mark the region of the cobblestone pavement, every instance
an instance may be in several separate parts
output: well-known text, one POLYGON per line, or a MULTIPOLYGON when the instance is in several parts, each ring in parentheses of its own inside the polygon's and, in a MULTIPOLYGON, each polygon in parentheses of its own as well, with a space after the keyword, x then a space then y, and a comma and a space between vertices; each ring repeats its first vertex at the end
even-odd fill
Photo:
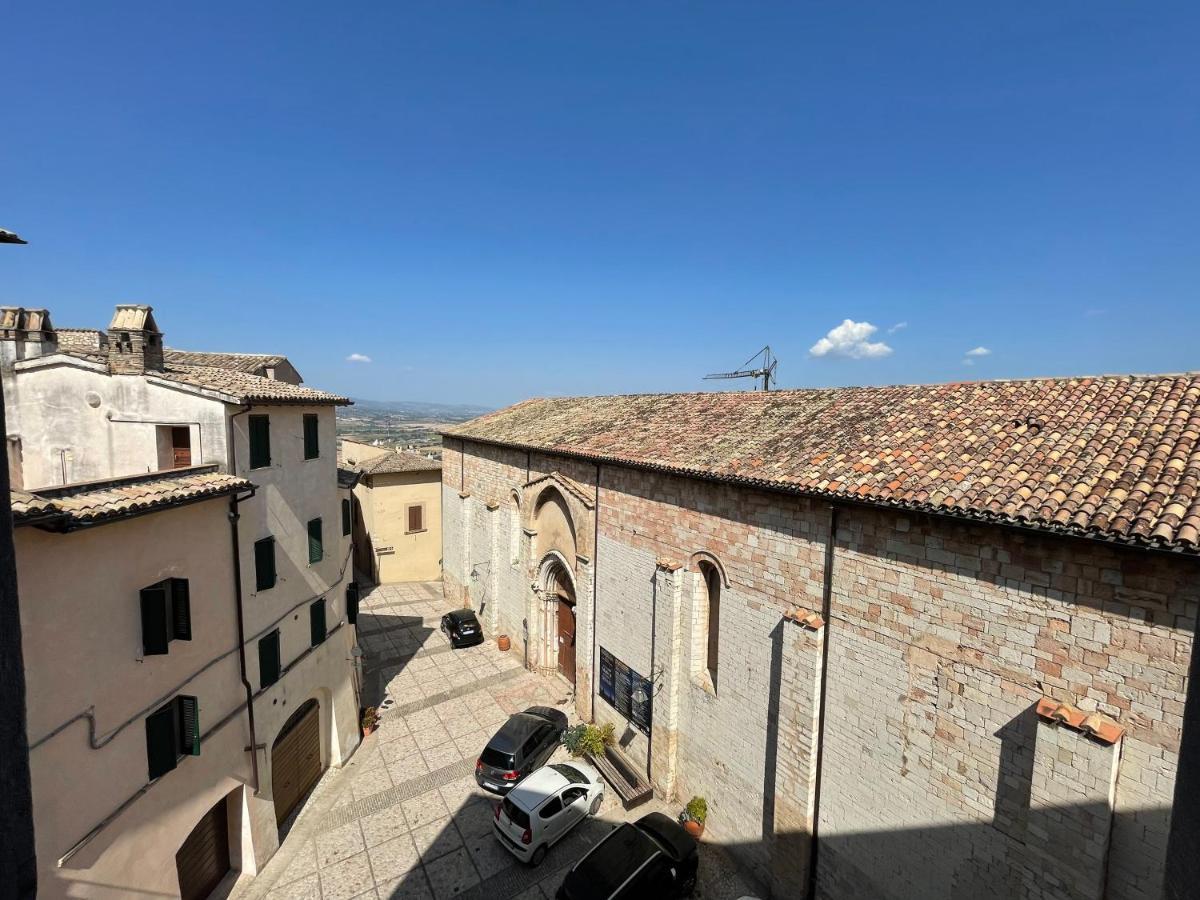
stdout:
MULTIPOLYGON (((613 791, 607 791, 600 816, 584 821, 550 851, 540 868, 528 868, 505 851, 491 833, 495 798, 479 789, 474 780, 474 763, 489 738, 510 714, 535 704, 560 707, 573 718, 569 683, 525 672, 519 655, 499 652, 492 640, 473 648, 452 651, 438 629, 441 614, 449 608, 437 583, 379 586, 364 598, 358 624, 360 644, 364 651, 363 705, 379 704, 384 710, 379 730, 365 738, 347 766, 327 772, 290 827, 278 852, 256 878, 239 881, 231 896, 237 900, 442 900, 451 896, 476 900, 539 900, 552 897, 567 869, 619 821, 637 817, 661 805, 648 803, 629 813, 622 809, 613 791)), ((735 869, 718 847, 704 846, 697 898, 724 900, 755 894, 756 888, 735 869)))

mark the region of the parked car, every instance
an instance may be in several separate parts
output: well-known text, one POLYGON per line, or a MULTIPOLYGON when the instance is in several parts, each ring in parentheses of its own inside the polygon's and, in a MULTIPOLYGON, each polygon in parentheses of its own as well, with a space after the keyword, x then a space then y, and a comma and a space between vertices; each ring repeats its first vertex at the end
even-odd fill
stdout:
POLYGON ((456 648, 474 646, 484 642, 483 630, 474 612, 468 609, 450 611, 441 618, 440 629, 449 639, 452 646, 456 648))
POLYGON ((570 870, 556 894, 556 900, 634 900, 638 898, 664 899, 689 897, 695 887, 698 858, 697 844, 682 827, 665 815, 655 812, 644 816, 635 823, 623 823, 596 845, 570 870))
POLYGON ((564 713, 551 707, 536 706, 511 716, 490 740, 477 761, 475 775, 477 783, 486 790, 503 795, 508 793, 520 780, 545 764, 556 748, 567 725, 567 718, 564 713))
POLYGON ((550 846, 560 840, 583 819, 598 812, 603 798, 603 781, 598 771, 586 763, 572 761, 551 764, 538 769, 519 782, 496 807, 493 829, 500 843, 521 861, 537 866, 542 862, 550 846))

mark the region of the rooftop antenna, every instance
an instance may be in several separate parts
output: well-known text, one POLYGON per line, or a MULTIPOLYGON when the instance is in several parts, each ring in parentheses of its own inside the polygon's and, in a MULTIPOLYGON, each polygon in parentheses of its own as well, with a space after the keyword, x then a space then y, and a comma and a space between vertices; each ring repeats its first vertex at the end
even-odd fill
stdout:
MULTIPOLYGON (((771 383, 777 379, 775 373, 778 362, 768 344, 743 364, 738 370, 730 372, 709 374, 704 376, 704 380, 747 378, 762 379, 762 390, 767 391, 771 390, 771 383), (760 361, 759 365, 753 368, 747 368, 756 361, 760 361)), ((756 382, 755 390, 759 389, 756 382)))

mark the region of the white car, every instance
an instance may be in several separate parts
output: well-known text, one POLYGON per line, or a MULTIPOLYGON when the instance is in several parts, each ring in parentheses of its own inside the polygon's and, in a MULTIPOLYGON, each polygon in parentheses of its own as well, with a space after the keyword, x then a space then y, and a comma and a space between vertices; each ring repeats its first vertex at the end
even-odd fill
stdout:
POLYGON ((549 764, 535 771, 519 782, 496 807, 494 831, 501 844, 520 860, 536 867, 542 862, 549 847, 559 840, 583 819, 598 812, 602 803, 604 786, 599 772, 587 763, 574 760, 567 762, 549 764))

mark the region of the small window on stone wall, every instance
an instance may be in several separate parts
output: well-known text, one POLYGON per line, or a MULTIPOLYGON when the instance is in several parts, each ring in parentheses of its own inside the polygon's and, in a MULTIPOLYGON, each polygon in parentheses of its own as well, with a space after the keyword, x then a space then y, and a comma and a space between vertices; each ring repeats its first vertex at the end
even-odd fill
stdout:
POLYGON ((717 689, 718 678, 720 613, 722 582, 719 568, 710 562, 700 561, 698 567, 695 588, 692 651, 692 668, 693 678, 699 686, 715 694, 717 689))

